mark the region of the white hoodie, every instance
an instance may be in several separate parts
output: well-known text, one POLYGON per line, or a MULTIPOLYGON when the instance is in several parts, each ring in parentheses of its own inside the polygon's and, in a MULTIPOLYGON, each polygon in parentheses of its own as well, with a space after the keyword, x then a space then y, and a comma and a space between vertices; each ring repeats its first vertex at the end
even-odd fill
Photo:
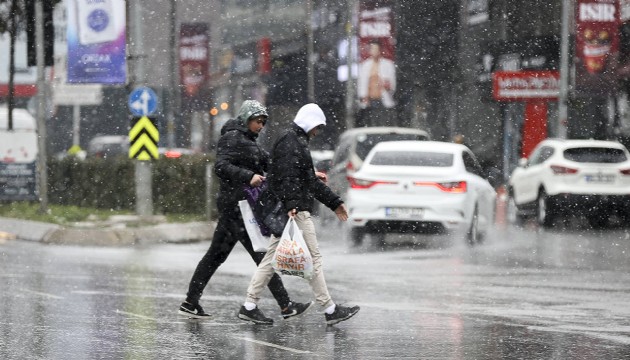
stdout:
POLYGON ((310 103, 303 106, 298 112, 294 120, 294 123, 299 126, 307 133, 314 128, 320 125, 326 125, 326 118, 322 110, 318 105, 313 103, 310 103))

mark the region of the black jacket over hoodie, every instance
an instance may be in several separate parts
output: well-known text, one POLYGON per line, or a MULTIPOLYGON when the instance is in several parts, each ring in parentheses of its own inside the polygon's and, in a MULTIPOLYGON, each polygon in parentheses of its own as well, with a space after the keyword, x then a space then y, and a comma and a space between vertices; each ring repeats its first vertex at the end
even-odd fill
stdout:
POLYGON ((312 211, 315 198, 333 211, 343 203, 340 197, 332 191, 329 187, 316 177, 312 159, 308 146, 309 138, 305 131, 293 122, 290 128, 275 142, 272 152, 272 160, 269 171, 269 184, 272 191, 282 202, 285 210, 296 209, 300 211, 312 211))
POLYGON ((221 211, 238 211, 238 201, 246 199, 246 195, 243 187, 248 185, 254 174, 264 175, 268 168, 269 154, 260 147, 256 141, 258 135, 248 130, 246 124, 247 119, 239 118, 228 121, 221 129, 221 135, 217 147, 216 161, 214 170, 220 181, 220 188, 217 200, 217 208, 221 211))

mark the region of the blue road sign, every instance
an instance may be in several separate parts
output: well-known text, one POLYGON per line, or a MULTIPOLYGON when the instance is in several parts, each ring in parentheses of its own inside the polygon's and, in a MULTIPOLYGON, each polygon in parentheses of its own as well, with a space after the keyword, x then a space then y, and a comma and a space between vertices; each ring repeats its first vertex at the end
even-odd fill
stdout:
POLYGON ((131 92, 128 102, 129 108, 133 115, 140 116, 146 116, 154 114, 157 109, 158 102, 158 98, 155 92, 151 88, 145 87, 138 87, 131 92))

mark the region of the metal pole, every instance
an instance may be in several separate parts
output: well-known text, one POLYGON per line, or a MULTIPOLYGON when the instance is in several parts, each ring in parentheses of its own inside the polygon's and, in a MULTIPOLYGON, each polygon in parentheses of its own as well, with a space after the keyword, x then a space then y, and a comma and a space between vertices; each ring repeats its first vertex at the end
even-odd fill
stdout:
POLYGON ((353 21, 354 7, 354 0, 350 0, 347 4, 347 21, 346 25, 347 47, 347 71, 346 94, 346 129, 350 129, 354 127, 354 114, 355 88, 352 73, 352 68, 354 61, 352 52, 353 48, 352 44, 354 32, 352 21, 353 21))
POLYGON ((171 148, 175 147, 175 101, 175 97, 178 96, 177 87, 177 60, 176 56, 177 52, 176 43, 177 15, 177 4, 176 0, 171 0, 170 22, 169 41, 170 50, 169 54, 170 66, 170 89, 168 93, 169 102, 168 106, 167 125, 167 146, 171 148))
POLYGON ((48 183, 46 140, 45 102, 46 100, 44 71, 45 73, 44 58, 44 38, 43 15, 43 0, 36 0, 35 5, 36 41, 37 87, 38 91, 37 96, 37 112, 36 117, 37 121, 38 143, 39 150, 38 157, 38 168, 39 180, 38 185, 40 204, 40 213, 48 213, 48 200, 47 181, 48 183))
POLYGON ((10 24, 9 25, 10 42, 9 59, 9 70, 8 93, 7 99, 8 111, 8 116, 7 131, 13 131, 13 121, 14 95, 15 59, 15 46, 17 34, 16 19, 17 0, 12 0, 9 17, 10 24))
POLYGON ((567 138, 568 106, 568 100, 569 56, 569 25, 571 8, 570 0, 563 0, 562 5, 561 32, 560 73, 560 88, 558 100, 558 138, 567 138))
POLYGON ((81 109, 79 105, 73 105, 73 146, 80 146, 80 113, 81 109))
POLYGON ((151 188, 152 180, 152 167, 151 161, 144 161, 136 160, 135 164, 136 194, 136 214, 142 217, 147 217, 153 215, 152 186, 151 188))
MULTIPOLYGON (((135 167, 136 203, 136 214, 142 217, 153 216, 152 185, 152 165, 151 161, 145 161, 135 160, 135 167)), ((144 54, 142 20, 141 7, 140 0, 133 1, 134 21, 134 38, 132 44, 135 44, 134 49, 134 57, 135 61, 134 72, 136 85, 145 85, 144 58, 144 54)))
POLYGON ((314 36, 312 20, 312 0, 306 0, 306 17, 305 21, 307 36, 307 94, 308 102, 315 102, 314 81, 314 66, 313 62, 314 50, 314 36))
POLYGON ((142 7, 140 1, 142 0, 133 0, 134 22, 134 35, 132 44, 134 44, 134 57, 135 61, 134 66, 135 85, 141 85, 145 84, 145 79, 144 60, 145 56, 144 51, 142 23, 144 23, 142 17, 142 7))

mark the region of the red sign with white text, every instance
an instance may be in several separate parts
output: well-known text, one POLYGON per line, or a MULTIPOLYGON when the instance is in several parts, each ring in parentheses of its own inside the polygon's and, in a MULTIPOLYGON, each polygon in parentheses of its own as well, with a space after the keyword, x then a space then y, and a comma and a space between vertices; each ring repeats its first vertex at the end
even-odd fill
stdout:
POLYGON ((183 96, 188 97, 193 97, 197 95, 208 79, 209 65, 209 46, 208 25, 204 23, 183 23, 180 28, 179 53, 179 58, 180 82, 183 87, 183 96))
POLYGON ((559 71, 497 71, 492 74, 493 84, 493 95, 495 100, 500 101, 516 101, 539 100, 554 100, 558 97, 560 85, 559 80, 559 71))
POLYGON ((576 7, 576 15, 575 84, 576 95, 582 94, 588 96, 609 94, 614 91, 614 73, 617 68, 620 37, 619 38, 620 9, 618 0, 577 0, 576 7))

